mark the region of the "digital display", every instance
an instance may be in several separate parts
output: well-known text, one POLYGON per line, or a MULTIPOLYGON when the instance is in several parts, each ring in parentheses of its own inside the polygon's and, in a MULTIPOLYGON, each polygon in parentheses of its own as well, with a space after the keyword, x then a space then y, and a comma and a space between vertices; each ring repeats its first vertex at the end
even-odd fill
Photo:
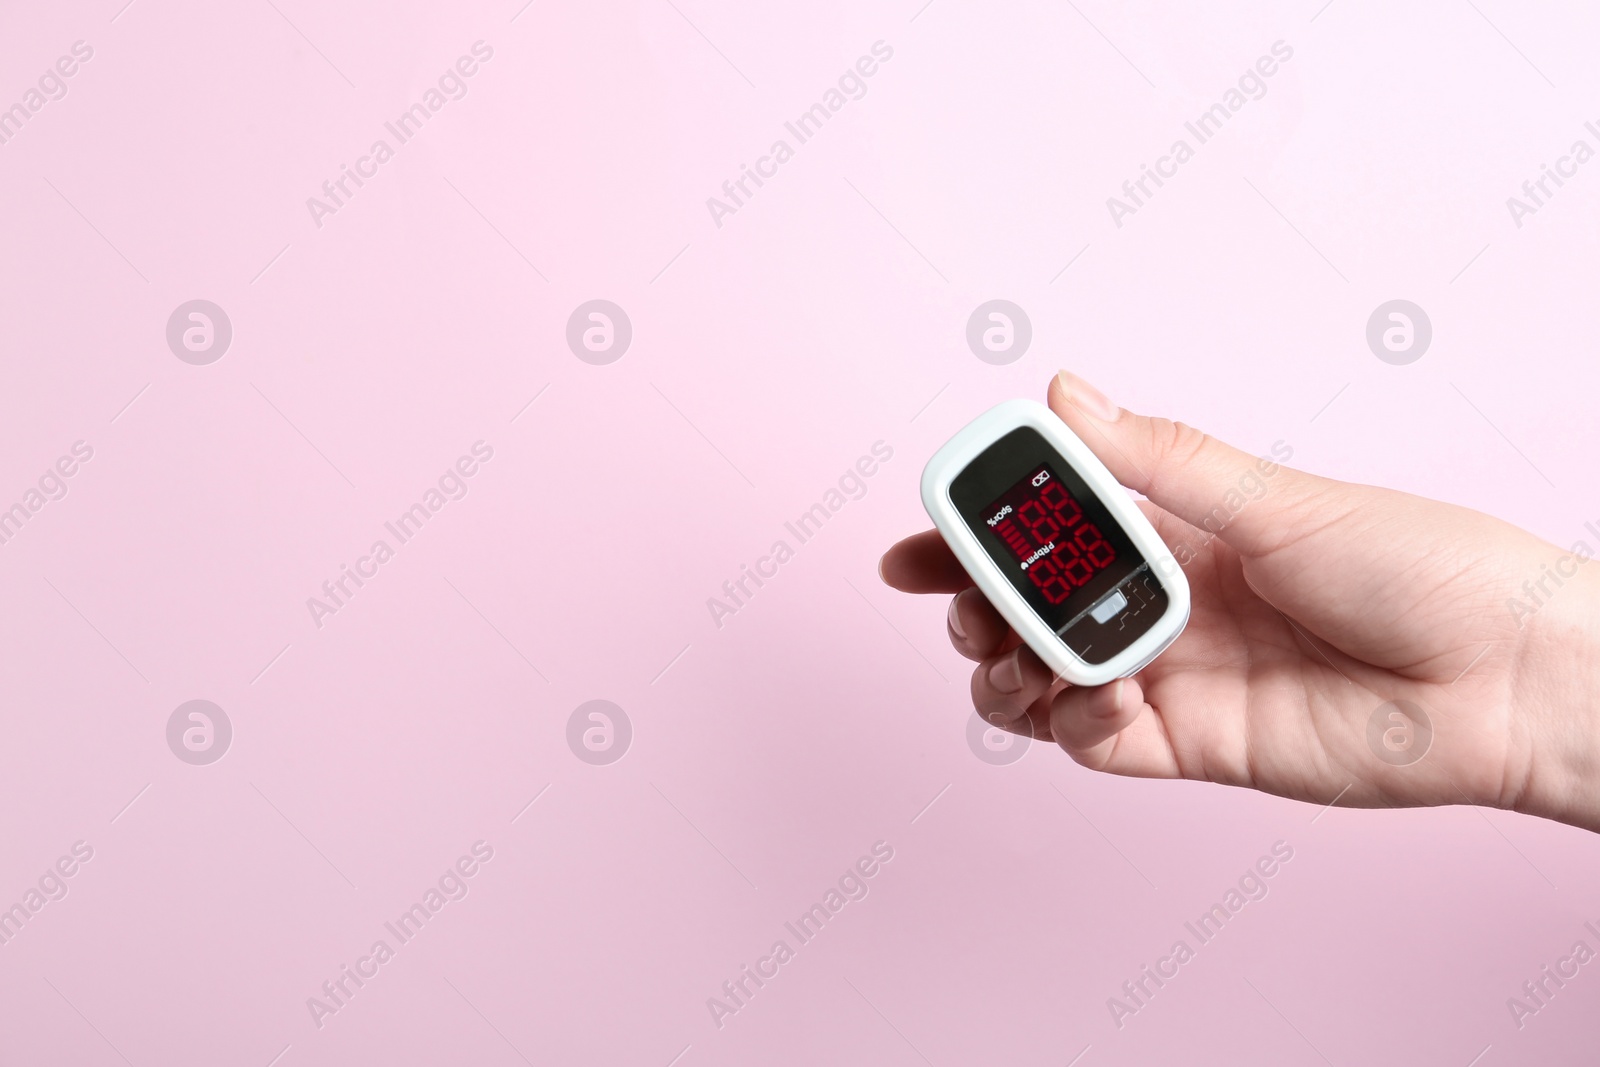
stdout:
POLYGON ((1117 560, 1117 551, 1095 523, 1085 518, 1082 504, 1066 489, 1049 465, 1041 465, 988 506, 985 522, 1014 554, 1017 565, 1050 605, 1061 605, 1076 591, 1117 560))
POLYGON ((950 499, 982 547, 1027 604, 1064 643, 1088 663, 1103 663, 1144 635, 1164 613, 1169 602, 1166 590, 1120 523, 1055 447, 1031 427, 1020 427, 1002 436, 976 457, 950 483, 950 499))

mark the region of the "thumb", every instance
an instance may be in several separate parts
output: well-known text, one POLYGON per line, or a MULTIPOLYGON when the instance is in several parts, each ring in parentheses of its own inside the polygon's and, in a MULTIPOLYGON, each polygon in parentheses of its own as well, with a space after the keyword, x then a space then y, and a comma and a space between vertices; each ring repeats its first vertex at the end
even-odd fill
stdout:
MULTIPOLYGON (((1274 458, 1257 458, 1185 424, 1121 410, 1093 386, 1069 372, 1061 371, 1049 386, 1048 405, 1109 469, 1118 481, 1189 524, 1209 531, 1244 555, 1261 556, 1293 540, 1297 524, 1293 516, 1306 513, 1305 505, 1333 482, 1281 466, 1274 458)), ((1275 458, 1287 459, 1293 449, 1275 446, 1275 458)))

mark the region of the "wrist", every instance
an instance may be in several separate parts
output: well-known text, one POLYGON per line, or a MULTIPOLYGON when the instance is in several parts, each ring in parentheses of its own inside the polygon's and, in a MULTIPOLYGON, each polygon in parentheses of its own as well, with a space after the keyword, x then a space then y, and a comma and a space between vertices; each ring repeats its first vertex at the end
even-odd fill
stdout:
POLYGON ((1600 566, 1583 565, 1526 624, 1512 708, 1531 745, 1525 787, 1511 806, 1516 810, 1600 832, 1600 566))

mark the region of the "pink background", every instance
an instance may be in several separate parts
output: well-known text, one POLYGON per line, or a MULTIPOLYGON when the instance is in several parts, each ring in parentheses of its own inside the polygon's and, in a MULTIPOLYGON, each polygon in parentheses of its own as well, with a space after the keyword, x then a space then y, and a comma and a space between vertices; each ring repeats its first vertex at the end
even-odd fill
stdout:
POLYGON ((966 668, 944 640, 944 600, 893 594, 874 574, 883 547, 926 524, 915 492, 922 459, 979 410, 1072 367, 1130 408, 1186 419, 1257 453, 1285 440, 1298 466, 1474 505, 1570 545, 1600 513, 1594 473, 1596 161, 1518 228, 1504 202, 1600 118, 1593 13, 1504 3, 1230 5, 1227 15, 1130 1, 736 4, 699 0, 314 5, 301 0, 97 0, 0 12, 0 106, 17 102, 80 39, 94 54, 1 150, 0 507, 16 502, 80 439, 95 455, 1 550, 0 907, 18 900, 80 839, 95 854, 0 952, 5 1064, 323 1064, 1425 1064, 1590 1063, 1600 972, 1589 966, 1519 1031, 1505 1002, 1600 920, 1600 849, 1588 833, 1490 810, 1332 811, 1214 787, 1096 777, 1044 745, 995 767, 967 747, 966 668), (1280 839, 1295 858, 1120 1031, 1105 1004, 1280 839), (1253 100, 1120 229, 1104 203, 1280 39, 1295 51, 1253 100), (494 458, 321 629, 305 604, 480 439, 494 458), (737 615, 715 626, 705 605, 880 439, 894 457, 737 615), (719 1029, 706 1005, 879 840, 895 850, 868 887, 719 1029), (494 859, 320 1029, 306 1005, 479 839, 494 859), (494 57, 320 229, 305 205, 479 39, 494 57), (715 226, 705 204, 880 39, 894 55, 738 212, 715 226), (1434 343, 1409 367, 1380 363, 1363 339, 1368 314, 1397 296, 1428 311, 1434 343), (1020 361, 991 367, 966 348, 966 318, 992 297, 1022 305, 1035 335, 1020 361), (589 366, 566 348, 567 316, 595 297, 625 308, 634 340, 617 363, 589 366), (189 366, 166 347, 167 316, 196 297, 225 309, 235 337, 219 362, 189 366), (224 759, 193 767, 167 748, 167 717, 192 698, 220 704, 235 732, 224 759), (621 761, 592 767, 567 747, 568 716, 591 698, 622 706, 634 735, 621 761))

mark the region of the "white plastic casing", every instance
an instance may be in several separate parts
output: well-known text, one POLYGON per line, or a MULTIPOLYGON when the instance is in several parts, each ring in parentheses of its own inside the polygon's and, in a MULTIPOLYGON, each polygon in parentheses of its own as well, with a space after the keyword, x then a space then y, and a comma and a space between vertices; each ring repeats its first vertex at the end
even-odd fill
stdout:
POLYGON ((1130 496, 1089 448, 1047 406, 1029 400, 1011 400, 995 406, 962 429, 929 460, 921 480, 921 495, 925 509, 964 568, 990 602, 1022 638, 1059 677, 1074 685, 1094 686, 1132 675, 1143 668, 1174 641, 1189 620, 1190 590, 1181 566, 1130 496), (1053 446, 1094 493, 1144 557, 1169 598, 1167 609, 1145 634, 1103 664, 1089 664, 1066 645, 1015 589, 952 503, 950 488, 957 476, 993 443, 1019 427, 1031 427, 1053 446))

